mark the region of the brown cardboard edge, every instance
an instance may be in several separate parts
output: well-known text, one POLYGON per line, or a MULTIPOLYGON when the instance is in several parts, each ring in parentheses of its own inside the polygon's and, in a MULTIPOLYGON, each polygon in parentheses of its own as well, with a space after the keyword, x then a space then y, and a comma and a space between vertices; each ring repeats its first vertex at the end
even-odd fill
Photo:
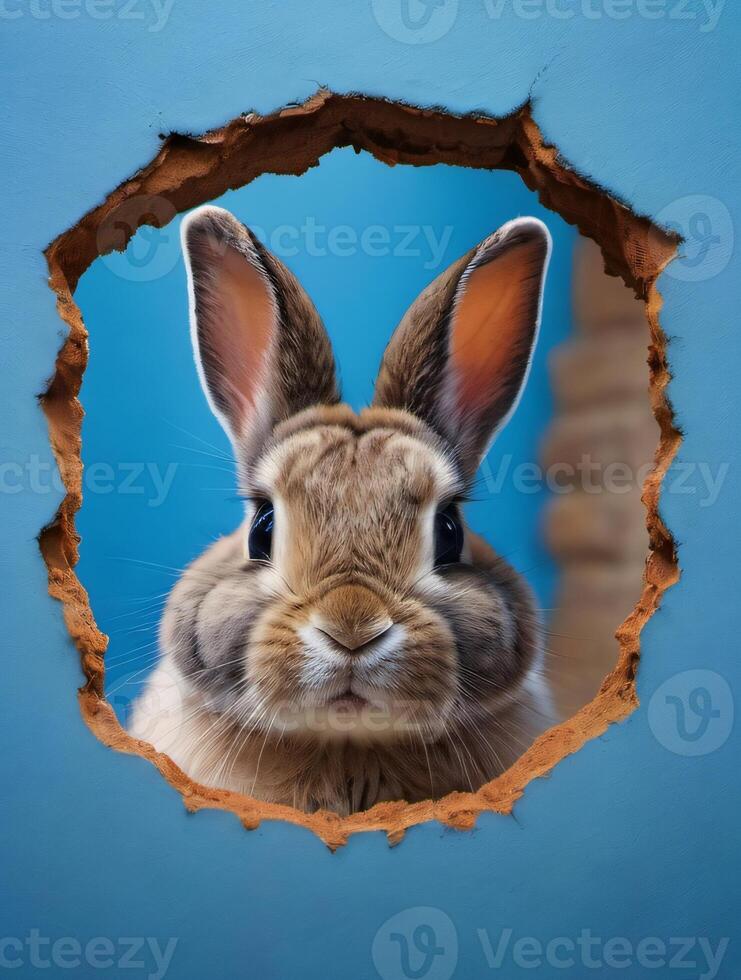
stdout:
POLYGON ((473 827, 480 812, 510 813, 528 783, 632 712, 638 703, 635 687, 640 632, 679 573, 674 541, 658 512, 659 487, 681 441, 667 396, 666 339, 658 321, 661 302, 655 279, 674 255, 678 242, 566 166, 555 147, 546 145, 527 105, 507 118, 465 117, 373 98, 321 91, 305 103, 263 117, 250 113, 201 136, 170 135, 153 161, 52 242, 46 252, 57 308, 70 331, 57 357, 54 374, 41 400, 55 455, 67 493, 53 521, 40 532, 39 543, 49 571, 49 593, 63 603, 66 625, 79 651, 86 680, 78 695, 83 718, 93 733, 110 748, 147 758, 182 796, 187 809, 215 808, 234 812, 248 829, 270 819, 284 820, 310 829, 334 850, 359 831, 381 830, 396 844, 409 827, 432 819, 459 830, 473 827), (618 661, 595 698, 567 721, 542 734, 509 770, 474 793, 454 793, 438 801, 384 803, 345 818, 324 811, 312 814, 200 785, 189 778, 168 757, 125 733, 104 695, 104 661, 107 639, 95 622, 86 591, 74 573, 79 540, 73 519, 82 502, 81 426, 83 414, 78 395, 88 356, 88 334, 72 295, 81 274, 100 254, 124 247, 141 223, 164 224, 176 213, 209 201, 265 172, 301 174, 338 145, 365 150, 388 164, 447 164, 515 170, 546 205, 600 245, 608 273, 621 276, 645 302, 650 332, 649 356, 650 398, 661 433, 653 471, 644 486, 649 546, 641 600, 617 631, 618 661))

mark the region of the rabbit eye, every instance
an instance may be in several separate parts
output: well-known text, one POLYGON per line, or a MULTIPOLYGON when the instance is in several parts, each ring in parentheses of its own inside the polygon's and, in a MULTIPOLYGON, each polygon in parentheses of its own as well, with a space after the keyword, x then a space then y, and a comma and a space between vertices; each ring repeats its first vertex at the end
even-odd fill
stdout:
POLYGON ((455 505, 451 503, 437 512, 435 518, 435 566, 459 563, 463 546, 463 529, 455 505))
POLYGON ((250 559, 268 561, 271 557, 274 522, 274 510, 273 505, 270 501, 265 500, 258 502, 257 509, 250 528, 248 539, 248 551, 250 559))

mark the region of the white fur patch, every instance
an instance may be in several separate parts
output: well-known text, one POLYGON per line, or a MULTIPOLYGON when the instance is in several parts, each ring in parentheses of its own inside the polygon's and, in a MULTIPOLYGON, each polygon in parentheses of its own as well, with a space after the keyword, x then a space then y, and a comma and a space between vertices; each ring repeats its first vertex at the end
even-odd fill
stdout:
POLYGON ((301 674, 301 681, 309 688, 315 689, 329 686, 333 688, 340 684, 340 693, 349 686, 354 678, 363 683, 371 683, 371 678, 377 682, 385 676, 389 679, 399 670, 396 655, 402 651, 406 637, 406 629, 396 623, 376 641, 368 645, 368 649, 358 653, 341 653, 321 631, 308 623, 299 629, 298 633, 304 645, 305 660, 301 674))

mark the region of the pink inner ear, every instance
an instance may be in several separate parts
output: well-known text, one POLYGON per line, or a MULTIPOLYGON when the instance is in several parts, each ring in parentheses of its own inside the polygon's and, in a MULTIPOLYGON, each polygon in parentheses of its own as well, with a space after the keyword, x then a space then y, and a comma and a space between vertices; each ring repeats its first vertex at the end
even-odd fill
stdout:
POLYGON ((271 289, 264 275, 242 255, 228 248, 219 264, 213 285, 213 294, 217 301, 219 322, 210 325, 207 340, 221 367, 221 383, 224 395, 233 406, 233 423, 237 435, 241 435, 247 418, 252 414, 263 383, 267 356, 275 328, 276 308, 271 289))
POLYGON ((495 402, 502 387, 513 382, 513 373, 519 371, 521 358, 530 345, 539 295, 538 266, 527 247, 515 248, 486 264, 478 266, 470 273, 454 308, 450 340, 451 365, 455 384, 457 408, 463 413, 483 413, 495 402))

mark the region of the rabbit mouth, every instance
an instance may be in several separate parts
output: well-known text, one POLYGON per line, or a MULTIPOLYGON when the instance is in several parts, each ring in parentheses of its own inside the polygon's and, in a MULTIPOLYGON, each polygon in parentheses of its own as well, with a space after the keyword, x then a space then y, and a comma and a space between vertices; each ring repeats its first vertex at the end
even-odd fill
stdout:
POLYGON ((332 685, 318 701, 322 706, 334 709, 358 710, 381 707, 388 698, 384 696, 384 687, 374 687, 372 691, 364 690, 365 685, 351 672, 348 679, 332 685))
POLYGON ((369 706, 370 702, 364 697, 356 693, 351 688, 329 699, 328 704, 338 710, 358 710, 369 706))
MULTIPOLYGON (((454 647, 445 627, 423 611, 416 619, 408 612, 380 634, 352 649, 331 641, 310 621, 294 627, 289 658, 277 641, 273 646, 268 632, 264 646, 258 641, 252 649, 252 699, 264 698, 266 725, 277 732, 309 738, 384 743, 417 738, 419 731, 437 733, 446 726, 457 691, 454 647)), ((275 629, 279 640, 285 636, 275 629)))

